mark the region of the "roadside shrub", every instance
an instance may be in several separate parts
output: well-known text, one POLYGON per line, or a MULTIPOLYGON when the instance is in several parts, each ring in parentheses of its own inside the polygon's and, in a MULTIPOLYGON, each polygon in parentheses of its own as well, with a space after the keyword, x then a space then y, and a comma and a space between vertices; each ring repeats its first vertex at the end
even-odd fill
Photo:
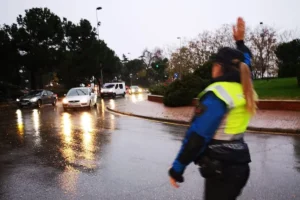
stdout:
POLYGON ((167 85, 162 83, 160 84, 154 85, 149 88, 150 93, 154 95, 162 95, 162 96, 164 95, 167 88, 167 85))
POLYGON ((297 81, 299 88, 300 86, 300 69, 297 69, 297 81))
POLYGON ((192 73, 197 76, 198 76, 203 79, 209 79, 207 80, 211 79, 211 72, 212 66, 212 62, 208 62, 210 61, 206 62, 202 65, 201 65, 192 73))
POLYGON ((171 107, 184 106, 191 104, 192 100, 208 85, 208 81, 202 79, 198 76, 192 75, 187 75, 181 80, 177 80, 173 82, 168 86, 164 96, 164 104, 171 107))

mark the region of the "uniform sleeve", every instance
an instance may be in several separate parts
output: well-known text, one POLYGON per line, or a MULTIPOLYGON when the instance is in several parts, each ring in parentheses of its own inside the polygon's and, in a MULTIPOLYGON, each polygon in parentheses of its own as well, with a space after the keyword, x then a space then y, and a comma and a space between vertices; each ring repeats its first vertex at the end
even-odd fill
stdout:
POLYGON ((173 163, 172 167, 169 171, 169 175, 179 182, 183 182, 183 178, 182 175, 186 167, 197 157, 202 153, 205 148, 207 143, 211 140, 219 126, 223 118, 227 111, 227 108, 224 102, 217 97, 211 92, 203 97, 200 102, 202 106, 202 113, 197 113, 193 119, 192 123, 187 132, 179 152, 174 162, 173 163))
POLYGON ((250 68, 251 70, 251 62, 252 54, 249 48, 245 45, 243 40, 239 40, 241 41, 237 41, 236 43, 238 51, 239 49, 242 53, 243 51, 244 57, 244 61, 250 68))

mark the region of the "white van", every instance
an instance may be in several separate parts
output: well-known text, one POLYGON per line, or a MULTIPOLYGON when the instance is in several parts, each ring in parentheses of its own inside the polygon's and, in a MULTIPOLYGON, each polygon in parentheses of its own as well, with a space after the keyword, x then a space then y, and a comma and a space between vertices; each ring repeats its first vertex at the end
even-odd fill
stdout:
POLYGON ((103 98, 109 96, 107 97, 111 97, 115 98, 117 96, 121 96, 125 97, 126 93, 126 91, 125 82, 116 82, 114 83, 105 83, 101 89, 101 97, 103 98))

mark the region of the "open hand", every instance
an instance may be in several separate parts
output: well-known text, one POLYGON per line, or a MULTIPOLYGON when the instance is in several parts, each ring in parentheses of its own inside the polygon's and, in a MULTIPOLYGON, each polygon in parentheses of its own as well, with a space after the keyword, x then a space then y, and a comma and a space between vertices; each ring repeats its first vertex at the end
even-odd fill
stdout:
POLYGON ((239 17, 237 20, 237 24, 233 26, 233 37, 236 41, 243 40, 244 40, 245 34, 245 20, 244 22, 243 18, 239 17))

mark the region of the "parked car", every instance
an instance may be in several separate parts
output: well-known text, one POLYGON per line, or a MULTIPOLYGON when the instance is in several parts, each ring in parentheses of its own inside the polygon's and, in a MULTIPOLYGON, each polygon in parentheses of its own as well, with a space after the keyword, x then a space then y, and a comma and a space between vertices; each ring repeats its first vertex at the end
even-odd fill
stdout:
POLYGON ((115 83, 108 83, 104 84, 103 88, 101 90, 101 96, 102 98, 107 97, 111 97, 115 98, 117 96, 121 96, 125 97, 126 93, 126 91, 125 82, 119 82, 115 83))
POLYGON ((129 90, 129 94, 138 94, 143 92, 143 91, 140 87, 136 86, 131 86, 129 90))
POLYGON ((89 108, 93 106, 96 107, 97 105, 97 95, 94 93, 93 92, 91 88, 87 87, 77 87, 79 88, 74 88, 70 89, 63 100, 63 107, 64 109, 73 108, 89 108))
POLYGON ((17 103, 20 108, 27 106, 31 106, 39 108, 43 105, 47 104, 51 104, 54 106, 56 105, 57 101, 57 95, 50 91, 46 90, 34 90, 21 97, 16 99, 17 103))

